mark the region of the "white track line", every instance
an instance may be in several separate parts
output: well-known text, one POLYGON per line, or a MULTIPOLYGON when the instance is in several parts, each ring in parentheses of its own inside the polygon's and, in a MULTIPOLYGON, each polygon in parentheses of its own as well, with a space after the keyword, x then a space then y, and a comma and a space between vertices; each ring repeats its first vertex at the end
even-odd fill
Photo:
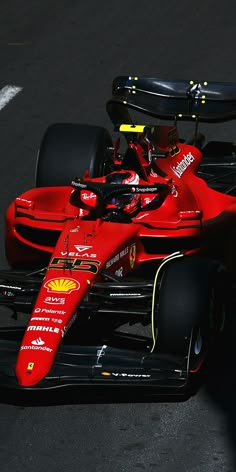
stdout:
POLYGON ((23 89, 22 87, 18 87, 13 85, 7 85, 1 89, 0 92, 0 110, 1 110, 23 89))

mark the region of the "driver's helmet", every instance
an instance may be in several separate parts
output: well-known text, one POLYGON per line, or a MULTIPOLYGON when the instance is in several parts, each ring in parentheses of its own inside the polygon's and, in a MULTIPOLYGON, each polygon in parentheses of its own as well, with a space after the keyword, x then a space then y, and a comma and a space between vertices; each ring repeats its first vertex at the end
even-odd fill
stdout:
MULTIPOLYGON (((108 208, 114 208, 121 209, 129 213, 133 213, 139 208, 140 198, 137 194, 133 193, 129 193, 131 194, 126 194, 113 197, 109 203, 108 208)), ((134 171, 130 170, 126 171, 127 170, 123 170, 118 172, 116 171, 111 173, 106 176, 106 182, 110 184, 119 184, 138 185, 140 180, 138 174, 134 171)))

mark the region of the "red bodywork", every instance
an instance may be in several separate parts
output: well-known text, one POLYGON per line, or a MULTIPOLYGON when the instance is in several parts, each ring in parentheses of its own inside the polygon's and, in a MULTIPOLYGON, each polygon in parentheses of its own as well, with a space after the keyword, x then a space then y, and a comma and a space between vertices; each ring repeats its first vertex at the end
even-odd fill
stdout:
MULTIPOLYGON (((134 216, 131 223, 114 222, 106 221, 102 218, 97 220, 82 219, 90 207, 79 208, 74 197, 76 190, 70 187, 35 188, 24 193, 13 202, 6 213, 6 251, 10 265, 17 268, 22 266, 37 267, 47 266, 46 275, 38 295, 17 359, 16 374, 19 384, 23 386, 31 386, 36 384, 47 375, 51 368, 64 334, 75 314, 79 316, 79 305, 95 281, 99 281, 99 270, 103 269, 124 278, 127 274, 135 273, 142 264, 161 260, 179 247, 187 252, 200 252, 207 254, 222 251, 226 263, 236 256, 227 242, 232 236, 230 229, 236 215, 236 198, 211 189, 197 174, 202 158, 200 150, 195 146, 177 142, 177 152, 173 154, 173 148, 158 144, 168 155, 157 160, 158 169, 151 168, 147 158, 143 154, 143 146, 137 142, 128 144, 134 149, 144 172, 139 185, 153 185, 157 183, 166 183, 169 189, 162 193, 158 205, 154 203, 155 198, 153 194, 140 194, 141 206, 139 213, 134 216), (153 241, 155 237, 156 250, 147 250, 145 241, 153 241), (166 245, 162 242, 175 240, 175 247, 166 245), (185 241, 192 241, 190 247, 185 241)), ((86 198, 94 201, 94 196, 90 193, 86 198)), ((103 177, 94 181, 104 181, 103 177)))

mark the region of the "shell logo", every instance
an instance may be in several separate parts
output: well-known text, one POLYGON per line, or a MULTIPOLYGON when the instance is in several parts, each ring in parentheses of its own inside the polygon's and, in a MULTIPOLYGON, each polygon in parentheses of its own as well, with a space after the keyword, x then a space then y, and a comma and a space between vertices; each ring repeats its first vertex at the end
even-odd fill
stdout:
POLYGON ((70 294, 72 291, 77 290, 81 287, 80 286, 79 282, 74 279, 70 278, 54 278, 56 279, 51 279, 44 284, 44 287, 48 289, 46 290, 49 292, 64 293, 70 294))

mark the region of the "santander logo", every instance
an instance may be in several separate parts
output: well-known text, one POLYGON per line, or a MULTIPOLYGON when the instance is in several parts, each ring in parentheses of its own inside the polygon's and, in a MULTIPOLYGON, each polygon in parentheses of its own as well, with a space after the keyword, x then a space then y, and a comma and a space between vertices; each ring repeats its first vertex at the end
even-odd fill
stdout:
POLYGON ((171 166, 171 168, 175 174, 176 175, 180 178, 186 170, 191 164, 195 159, 191 152, 187 153, 189 154, 183 155, 183 159, 179 162, 178 161, 176 166, 171 166))
POLYGON ((45 343, 40 337, 38 338, 37 339, 32 341, 31 344, 40 346, 45 344, 45 343))

